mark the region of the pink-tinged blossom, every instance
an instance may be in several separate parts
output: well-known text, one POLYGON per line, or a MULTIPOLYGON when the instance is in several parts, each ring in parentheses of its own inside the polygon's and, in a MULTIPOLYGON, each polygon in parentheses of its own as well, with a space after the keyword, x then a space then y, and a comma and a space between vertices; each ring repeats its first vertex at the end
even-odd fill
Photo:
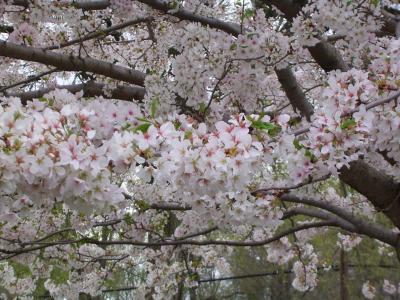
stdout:
POLYGON ((9 38, 9 42, 10 41, 14 43, 23 44, 31 46, 39 44, 38 43, 38 39, 39 33, 35 27, 25 22, 21 24, 10 34, 9 38))
POLYGON ((392 295, 396 294, 397 290, 396 286, 389 281, 390 280, 384 279, 383 286, 383 288, 382 286, 384 292, 390 295, 392 295))
POLYGON ((139 148, 139 149, 143 151, 149 148, 149 147, 153 147, 157 146, 158 142, 157 140, 158 134, 158 130, 153 126, 155 125, 151 125, 146 132, 138 132, 140 133, 134 135, 133 137, 135 142, 139 148))
POLYGON ((70 165, 74 170, 78 170, 80 166, 81 162, 82 162, 86 155, 83 152, 83 145, 80 141, 80 138, 75 135, 71 135, 68 139, 67 142, 62 142, 60 145, 60 158, 59 165, 70 165))
POLYGON ((375 298, 376 290, 376 288, 368 281, 367 281, 363 284, 362 288, 362 292, 363 296, 367 299, 371 299, 375 298))
POLYGON ((91 172, 93 176, 96 176, 99 172, 107 167, 109 160, 110 159, 106 156, 107 148, 104 144, 103 146, 97 148, 92 145, 87 148, 86 149, 86 164, 91 168, 91 172))
POLYGON ((31 163, 30 164, 29 171, 33 174, 39 176, 47 176, 49 173, 54 164, 53 161, 48 156, 44 147, 40 147, 36 152, 34 155, 31 155, 27 156, 27 161, 31 163))

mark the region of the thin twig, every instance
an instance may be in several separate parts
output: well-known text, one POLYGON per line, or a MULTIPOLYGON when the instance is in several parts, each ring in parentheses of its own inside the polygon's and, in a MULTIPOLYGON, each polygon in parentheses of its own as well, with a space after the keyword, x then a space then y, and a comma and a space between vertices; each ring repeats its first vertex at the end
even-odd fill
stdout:
POLYGON ((2 88, 1 87, 0 92, 4 92, 3 93, 7 90, 17 86, 30 83, 40 79, 42 77, 53 73, 58 71, 58 68, 55 68, 51 69, 42 73, 32 76, 29 77, 25 80, 20 81, 2 88))

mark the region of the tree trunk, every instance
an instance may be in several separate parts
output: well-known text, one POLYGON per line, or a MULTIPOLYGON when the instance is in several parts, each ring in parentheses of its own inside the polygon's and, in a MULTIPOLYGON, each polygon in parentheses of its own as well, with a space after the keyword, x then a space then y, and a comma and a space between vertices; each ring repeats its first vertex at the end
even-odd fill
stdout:
POLYGON ((347 280, 348 280, 347 275, 348 275, 348 271, 346 259, 346 252, 342 249, 341 248, 340 255, 340 299, 343 300, 348 300, 347 280))

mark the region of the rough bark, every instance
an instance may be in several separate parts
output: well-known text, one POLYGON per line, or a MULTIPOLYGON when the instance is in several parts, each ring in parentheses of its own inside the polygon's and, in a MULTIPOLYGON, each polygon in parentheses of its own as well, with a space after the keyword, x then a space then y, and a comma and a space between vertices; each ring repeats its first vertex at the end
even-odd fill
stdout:
POLYGON ((302 115, 305 116, 308 121, 310 121, 310 118, 313 113, 313 107, 306 98, 304 93, 297 81, 295 76, 289 67, 282 69, 275 69, 278 79, 286 95, 289 100, 295 111, 299 110, 302 115))
POLYGON ((394 225, 400 228, 400 202, 399 198, 400 194, 400 185, 389 176, 380 171, 377 170, 362 160, 358 160, 350 163, 350 168, 345 167, 341 169, 340 179, 363 195, 367 197, 370 202, 379 210, 380 210, 392 221, 394 225))
POLYGON ((343 300, 348 300, 347 279, 348 281, 348 269, 346 259, 346 253, 342 248, 340 251, 340 299, 343 300))
POLYGON ((83 71, 101 75, 125 82, 135 84, 140 86, 144 86, 145 74, 139 71, 110 63, 87 57, 81 57, 45 51, 41 49, 19 45, 3 41, 0 41, 0 56, 36 62, 53 66, 64 71, 83 71))
POLYGON ((138 0, 138 1, 151 7, 157 10, 176 17, 180 19, 194 22, 198 22, 204 25, 210 26, 212 28, 219 29, 225 32, 229 33, 233 35, 238 35, 241 31, 241 26, 232 22, 228 22, 217 19, 196 14, 184 9, 179 9, 175 12, 171 12, 172 8, 165 2, 157 0, 138 0))
POLYGON ((337 70, 346 71, 350 68, 348 66, 345 62, 339 52, 334 46, 323 40, 322 40, 314 46, 308 48, 311 55, 324 71, 329 72, 333 70, 337 70))
MULTIPOLYGON (((355 215, 349 211, 338 206, 325 201, 319 199, 315 199, 307 197, 298 197, 292 194, 285 194, 280 197, 282 201, 302 204, 307 205, 327 211, 352 224, 354 228, 345 229, 358 234, 362 234, 374 239, 376 239, 388 244, 396 248, 400 247, 399 246, 399 235, 391 230, 383 226, 378 223, 372 223, 366 220, 355 215)), ((339 224, 334 221, 337 226, 339 224)))
POLYGON ((307 2, 307 0, 268 0, 264 2, 267 4, 272 5, 282 12, 289 21, 296 17, 303 7, 307 2))
MULTIPOLYGON (((127 86, 121 85, 111 90, 111 98, 103 89, 107 86, 103 83, 89 82, 87 83, 71 85, 61 85, 56 88, 62 89, 66 89, 72 93, 76 93, 83 90, 83 97, 89 97, 102 96, 106 98, 116 99, 128 101, 139 100, 139 101, 143 99, 145 94, 145 90, 143 87, 135 86, 127 86)), ((21 99, 21 104, 26 105, 27 101, 39 98, 49 92, 53 90, 53 88, 44 88, 36 90, 24 92, 20 92, 6 93, 7 96, 17 97, 21 99)))

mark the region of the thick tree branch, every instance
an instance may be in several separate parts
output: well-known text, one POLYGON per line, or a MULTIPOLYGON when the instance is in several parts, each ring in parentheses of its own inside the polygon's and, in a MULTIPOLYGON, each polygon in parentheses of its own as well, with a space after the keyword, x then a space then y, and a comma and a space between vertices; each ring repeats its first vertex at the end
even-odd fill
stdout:
POLYGON ((58 53, 49 52, 36 48, 23 46, 3 41, 0 41, 0 56, 2 56, 29 61, 31 61, 53 66, 64 71, 82 71, 94 73, 125 82, 135 84, 140 86, 144 86, 145 74, 139 71, 120 66, 110 63, 87 57, 83 58, 70 55, 70 56, 58 53))
POLYGON ((14 31, 14 27, 9 25, 0 25, 0 33, 12 33, 14 31))
POLYGON ((56 88, 61 89, 66 89, 72 93, 76 93, 82 91, 84 97, 89 97, 102 96, 107 99, 107 98, 123 100, 128 101, 137 100, 139 101, 143 99, 145 94, 145 90, 143 87, 135 86, 127 86, 121 85, 111 89, 110 91, 111 95, 105 91, 107 88, 106 84, 89 81, 89 82, 80 84, 70 85, 60 85, 53 88, 44 88, 32 91, 22 92, 18 92, 6 93, 5 92, 6 96, 17 97, 21 99, 22 104, 26 105, 27 101, 39 98, 48 93, 56 88))
POLYGON ((282 69, 276 69, 275 71, 279 81, 286 95, 294 109, 294 110, 298 109, 300 111, 301 115, 305 116, 308 121, 310 121, 311 116, 313 113, 313 107, 306 98, 304 93, 297 81, 295 76, 289 67, 282 69))
POLYGON ((206 25, 212 28, 219 29, 226 32, 236 36, 241 33, 241 26, 238 24, 232 23, 209 17, 198 15, 191 12, 182 8, 181 8, 176 11, 169 6, 167 2, 156 0, 136 0, 147 5, 157 10, 176 17, 182 20, 184 20, 201 23, 202 25, 206 25))
POLYGON ((354 225, 357 230, 354 232, 379 240, 392 246, 397 249, 400 245, 399 244, 399 238, 398 234, 378 224, 373 224, 364 220, 360 218, 340 207, 329 203, 325 201, 304 197, 301 198, 291 194, 285 194, 280 197, 281 200, 287 202, 298 203, 308 205, 322 209, 334 214, 338 216, 344 220, 354 225))
POLYGON ((149 204, 149 209, 163 210, 168 211, 185 211, 193 209, 189 206, 184 206, 177 204, 151 204, 150 206, 149 204))
POLYGON ((296 17, 303 7, 304 6, 306 5, 307 1, 308 0, 264 0, 267 5, 272 5, 282 12, 289 21, 296 17))
MULTIPOLYGON (((320 66, 327 72, 338 69, 343 71, 348 70, 348 66, 344 61, 339 52, 334 46, 330 44, 326 41, 321 38, 319 42, 314 46, 308 48, 311 55, 320 66)), ((282 12, 290 22, 300 12, 302 8, 308 1, 282 0, 266 0, 265 3, 269 5, 273 5, 282 12)))
POLYGON ((110 1, 108 0, 79 0, 75 1, 72 1, 72 3, 76 8, 84 10, 102 10, 108 8, 110 4, 110 1))
POLYGON ((339 227, 347 231, 352 232, 357 232, 357 228, 353 224, 338 216, 330 212, 318 209, 306 207, 292 207, 284 212, 283 219, 287 219, 294 216, 298 215, 309 216, 307 217, 318 218, 324 220, 333 222, 339 227))
POLYGON ((341 170, 340 179, 347 184, 368 198, 375 207, 380 210, 392 221, 394 225, 400 228, 400 187, 399 183, 395 182, 393 178, 377 170, 362 160, 358 160, 350 163, 350 168, 344 167, 341 170))
MULTIPOLYGON (((71 0, 71 2, 66 4, 68 5, 72 5, 76 8, 86 10, 100 10, 105 9, 109 7, 110 3, 108 0, 74 0, 76 1, 71 0)), ((31 5, 29 0, 13 0, 12 4, 17 6, 21 6, 27 8, 31 5)))
POLYGON ((339 51, 332 45, 325 41, 321 39, 316 45, 308 48, 310 53, 314 59, 320 66, 324 71, 329 72, 334 70, 338 70, 345 71, 349 70, 349 66, 345 63, 339 51))
MULTIPOLYGON (((289 21, 293 20, 307 3, 307 0, 259 0, 268 5, 272 5, 282 12, 289 21)), ((389 35, 396 36, 396 30, 398 30, 396 19, 387 15, 387 11, 384 9, 382 9, 382 12, 384 24, 382 30, 376 34, 382 36, 389 35)))

